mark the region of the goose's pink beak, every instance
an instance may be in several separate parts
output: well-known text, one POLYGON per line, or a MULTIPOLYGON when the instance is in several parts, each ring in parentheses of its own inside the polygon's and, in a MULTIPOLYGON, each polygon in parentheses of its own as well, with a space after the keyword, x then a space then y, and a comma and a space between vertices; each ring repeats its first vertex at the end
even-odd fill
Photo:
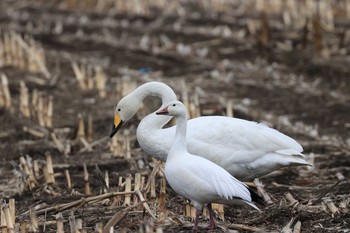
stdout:
POLYGON ((168 106, 156 112, 157 115, 167 115, 169 113, 168 110, 168 106))

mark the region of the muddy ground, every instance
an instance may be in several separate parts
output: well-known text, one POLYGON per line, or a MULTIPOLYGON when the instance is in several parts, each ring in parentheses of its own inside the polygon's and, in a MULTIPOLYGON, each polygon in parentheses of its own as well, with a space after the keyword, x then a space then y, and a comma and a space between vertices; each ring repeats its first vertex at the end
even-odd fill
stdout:
MULTIPOLYGON (((345 37, 345 43, 341 42, 350 20, 335 21, 335 32, 322 32, 324 43, 330 48, 332 44, 326 38, 335 38, 338 48, 325 56, 314 47, 311 31, 307 32, 305 41, 302 30, 296 30, 296 36, 289 38, 288 29, 270 25, 268 43, 263 43, 247 29, 247 19, 260 19, 257 13, 235 14, 209 14, 190 4, 185 7, 186 14, 164 12, 156 9, 151 14, 139 16, 120 13, 101 13, 63 9, 38 2, 25 4, 20 1, 2 1, 0 23, 2 32, 9 30, 32 36, 45 50, 47 67, 52 76, 47 80, 39 73, 33 73, 10 66, 1 67, 0 72, 7 75, 15 111, 0 109, 1 134, 0 155, 0 194, 5 202, 14 197, 16 204, 16 223, 30 222, 28 210, 34 207, 38 210, 84 198, 83 161, 87 165, 92 196, 99 195, 102 188, 95 171, 96 164, 103 173, 109 171, 110 187, 108 192, 124 189, 118 186, 118 178, 139 172, 147 178, 156 163, 140 149, 134 135, 138 122, 143 115, 157 108, 157 99, 150 99, 141 114, 125 126, 118 137, 128 134, 131 140, 131 158, 114 157, 110 150, 111 139, 106 138, 89 152, 78 152, 85 146, 74 138, 80 113, 86 121, 89 115, 93 119, 93 142, 109 135, 115 105, 120 97, 115 88, 120 80, 130 80, 138 85, 151 80, 163 81, 171 86, 181 96, 181 79, 185 82, 190 94, 198 93, 202 115, 225 114, 227 100, 233 101, 233 116, 265 123, 296 139, 303 147, 307 159, 314 164, 313 168, 287 168, 260 179, 273 203, 263 208, 261 213, 236 207, 225 207, 225 221, 218 220, 219 226, 209 232, 229 232, 235 229, 232 224, 241 224, 251 227, 245 231, 279 232, 291 221, 291 230, 299 220, 302 232, 350 232, 349 194, 350 146, 350 81, 349 38, 345 37), (23 117, 18 111, 19 83, 23 79, 30 90, 36 89, 54 97, 53 128, 43 129, 36 120, 23 117), (38 184, 32 189, 18 187, 23 177, 16 166, 22 155, 45 164, 47 154, 52 154, 56 184, 47 185, 42 177, 37 178, 38 184), (72 61, 102 66, 107 76, 107 98, 100 98, 96 90, 80 90, 71 66, 72 61), (49 133, 66 129, 62 137, 72 148, 66 156, 59 150, 49 133), (74 191, 68 189, 64 173, 67 168, 70 172, 74 191), (24 126, 44 132, 44 137, 37 137, 25 131, 24 126), (288 191, 298 202, 293 204, 285 198, 288 191), (333 202, 336 208, 334 214, 326 204, 327 200, 333 202), (163 35, 170 40, 169 47, 159 38, 163 35), (226 27, 230 29, 230 36, 219 30, 226 27), (46 82, 32 82, 34 76, 46 82), (140 169, 139 160, 144 164, 140 169)), ((157 206, 159 194, 159 177, 156 178, 157 198, 151 198, 149 193, 144 196, 157 217, 154 221, 142 208, 134 208, 114 226, 117 231, 136 232, 151 227, 160 228, 165 232, 191 232, 191 219, 183 216, 182 210, 185 200, 178 196, 167 186, 166 209, 160 210, 157 206)), ((92 233, 97 223, 105 224, 116 213, 124 209, 123 203, 114 206, 107 202, 85 204, 62 211, 65 231, 70 232, 69 220, 72 216, 82 219, 84 229, 92 233)), ((39 231, 56 232, 56 215, 59 211, 55 210, 46 214, 38 212, 39 231)), ((271 22, 280 22, 278 16, 269 16, 271 22)), ((208 231, 201 227, 198 232, 208 231)))

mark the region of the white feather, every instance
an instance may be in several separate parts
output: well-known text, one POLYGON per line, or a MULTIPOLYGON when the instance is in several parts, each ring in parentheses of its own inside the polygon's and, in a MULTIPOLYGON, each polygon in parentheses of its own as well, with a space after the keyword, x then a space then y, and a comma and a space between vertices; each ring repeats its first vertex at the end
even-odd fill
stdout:
MULTIPOLYGON (((310 165, 308 162, 301 158, 303 149, 300 144, 293 139, 265 125, 250 121, 234 118, 219 116, 206 116, 192 119, 188 121, 188 127, 187 144, 189 152, 208 159, 222 167, 234 176, 241 180, 249 180, 269 173, 285 166, 310 165)), ((171 117, 167 116, 157 116, 154 112, 144 118, 139 125, 137 129, 137 138, 140 145, 144 151, 158 159, 165 161, 170 148, 175 137, 175 127, 163 129, 164 126, 170 121, 171 117)), ((150 95, 154 95, 162 98, 162 105, 163 107, 171 101, 176 100, 176 95, 169 86, 159 82, 149 82, 139 87, 120 101, 116 108, 122 108, 121 116, 124 122, 130 119, 136 114, 143 99, 150 95)))
POLYGON ((218 165, 204 158, 192 154, 187 151, 186 144, 186 110, 184 106, 181 102, 175 101, 168 108, 169 114, 176 116, 177 120, 176 131, 176 135, 166 160, 165 169, 165 175, 171 187, 178 193, 193 201, 195 203, 200 206, 207 203, 237 204, 242 205, 247 204, 257 209, 258 209, 252 202, 251 194, 246 185, 239 181, 218 165))

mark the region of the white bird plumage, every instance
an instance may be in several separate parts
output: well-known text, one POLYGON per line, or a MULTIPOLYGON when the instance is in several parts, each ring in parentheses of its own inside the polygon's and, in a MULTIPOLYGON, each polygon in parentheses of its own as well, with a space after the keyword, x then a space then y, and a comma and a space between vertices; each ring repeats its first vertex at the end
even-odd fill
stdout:
MULTIPOLYGON (((241 180, 250 180, 269 173, 286 166, 310 165, 303 157, 301 145, 291 138, 274 129, 270 128, 265 125, 254 122, 241 119, 219 116, 206 116, 192 119, 188 121, 187 145, 189 152, 208 159, 222 167, 232 175, 241 180)), ((175 127, 163 128, 171 119, 171 116, 158 116, 153 112, 142 120, 137 129, 137 140, 144 151, 158 159, 165 161, 175 136, 175 127)), ((139 109, 144 99, 148 96, 159 96, 162 100, 162 108, 169 102, 176 100, 176 96, 172 89, 164 83, 158 82, 149 82, 140 86, 132 92, 120 100, 116 107, 113 127, 111 137, 116 133, 123 123, 131 119, 139 109)))
POLYGON ((180 101, 173 101, 163 109, 159 110, 157 114, 171 115, 176 117, 176 133, 174 141, 169 151, 165 165, 165 175, 168 182, 174 191, 192 201, 197 210, 194 228, 196 230, 198 223, 198 219, 204 204, 208 204, 210 218, 209 227, 215 226, 212 210, 210 206, 211 203, 218 203, 232 205, 248 205, 258 210, 258 208, 252 201, 262 203, 262 199, 244 184, 229 174, 226 170, 214 163, 206 159, 188 152, 186 145, 186 129, 187 125, 186 114, 186 108, 180 101))

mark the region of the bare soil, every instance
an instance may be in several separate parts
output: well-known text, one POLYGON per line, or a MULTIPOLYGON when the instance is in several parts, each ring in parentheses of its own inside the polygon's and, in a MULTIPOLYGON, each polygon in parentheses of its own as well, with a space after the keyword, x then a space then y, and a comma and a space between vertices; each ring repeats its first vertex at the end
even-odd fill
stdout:
MULTIPOLYGON (((112 157, 109 149, 110 139, 95 146, 91 152, 78 153, 84 146, 74 140, 78 122, 77 114, 82 114, 85 120, 90 114, 93 119, 93 142, 108 135, 112 124, 114 107, 117 102, 116 83, 125 76, 123 69, 127 68, 133 71, 131 79, 139 85, 150 80, 160 80, 172 86, 177 93, 181 93, 180 80, 184 80, 190 93, 198 93, 202 114, 225 114, 227 100, 233 100, 234 117, 264 122, 297 140, 304 148, 305 156, 315 164, 312 169, 301 167, 283 169, 260 179, 273 203, 262 208, 262 213, 235 207, 225 207, 225 220, 218 220, 218 227, 209 232, 231 232, 234 223, 258 228, 262 232, 280 232, 292 219, 291 228, 300 220, 302 232, 350 232, 350 214, 349 210, 350 192, 349 174, 350 168, 350 87, 349 44, 343 44, 344 53, 332 53, 329 58, 323 58, 315 50, 310 38, 305 48, 301 48, 302 32, 298 32, 299 37, 293 41, 293 50, 282 49, 276 45, 289 39, 284 30, 271 26, 269 45, 261 45, 254 35, 247 34, 244 39, 227 38, 213 34, 196 32, 196 27, 204 27, 210 30, 218 26, 228 26, 234 33, 247 27, 242 19, 257 18, 254 14, 240 15, 218 15, 214 17, 191 6, 184 16, 162 14, 158 11, 146 16, 138 16, 67 10, 43 4, 21 4, 17 1, 4 1, 1 7, 0 30, 12 30, 22 34, 29 34, 44 47, 47 58, 47 66, 57 81, 40 85, 31 81, 30 76, 44 79, 42 75, 19 70, 14 67, 1 67, 0 72, 9 76, 9 85, 15 108, 15 113, 0 108, 0 188, 0 197, 5 201, 13 197, 16 202, 16 222, 29 222, 28 210, 40 204, 50 207, 84 198, 83 162, 87 164, 92 195, 99 195, 102 186, 94 171, 97 164, 102 173, 109 171, 110 191, 124 191, 118 185, 118 177, 139 172, 148 177, 154 165, 154 161, 140 149, 134 136, 137 125, 144 112, 123 127, 122 136, 128 128, 131 136, 131 159, 112 157), (38 138, 23 130, 23 126, 40 129, 36 120, 24 118, 18 111, 19 80, 24 80, 30 90, 36 89, 54 97, 54 129, 47 129, 50 133, 56 129, 69 128, 67 138, 73 142, 70 155, 63 155, 57 148, 48 132, 44 138, 38 138), (12 164, 19 164, 20 156, 27 156, 44 164, 48 153, 52 155, 56 182, 48 191, 43 178, 34 189, 17 193, 18 171, 12 164), (96 90, 83 91, 79 88, 71 67, 72 61, 103 65, 107 76, 107 98, 100 98, 96 90), (199 49, 208 49, 208 55, 201 57, 193 52, 189 55, 180 54, 175 45, 180 43, 199 49), (151 49, 161 44, 159 35, 164 35, 171 40, 173 47, 160 53, 151 49), (64 174, 67 168, 70 173, 74 188, 79 194, 69 192, 64 174), (338 210, 333 214, 323 200, 328 197, 338 210), (145 34, 151 39, 148 48, 141 48, 140 43, 145 34), (284 195, 289 191, 299 204, 290 204, 284 195), (142 169, 136 164, 141 160, 145 165, 142 169), (181 24, 180 30, 175 29, 175 24, 181 24), (339 181, 339 173, 345 178, 339 181)), ((161 227, 164 232, 191 232, 191 218, 183 216, 182 207, 186 201, 174 193, 168 185, 165 210, 158 210, 156 201, 147 194, 146 199, 159 218, 154 220, 141 208, 134 208, 116 225, 116 229, 131 232, 146 231, 147 226, 161 227), (167 216, 162 221, 160 216, 167 216)), ((97 223, 105 224, 116 213, 125 206, 99 202, 61 211, 65 220, 64 227, 67 232, 71 229, 68 222, 71 215, 83 219, 83 227, 89 232, 93 231, 97 223)), ((38 214, 39 231, 56 232, 55 216, 60 211, 53 211, 46 214, 38 214)), ((157 100, 150 98, 145 106, 145 112, 157 109, 157 100)), ((337 33, 347 27, 342 24, 336 24, 337 33)), ((157 196, 159 196, 159 177, 156 178, 157 196)), ((197 232, 208 232, 203 224, 197 232)))

